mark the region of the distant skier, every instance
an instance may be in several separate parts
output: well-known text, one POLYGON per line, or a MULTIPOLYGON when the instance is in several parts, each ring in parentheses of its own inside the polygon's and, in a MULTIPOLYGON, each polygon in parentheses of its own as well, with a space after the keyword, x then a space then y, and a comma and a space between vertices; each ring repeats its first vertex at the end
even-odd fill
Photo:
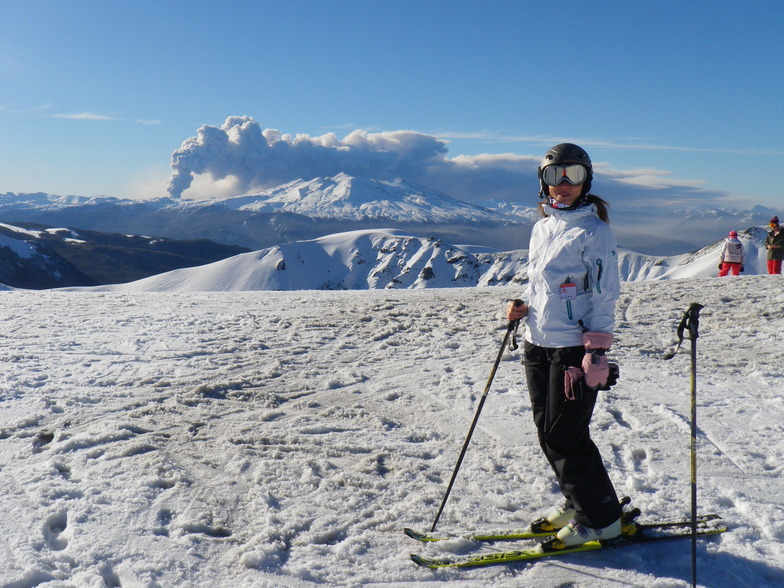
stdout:
POLYGON ((719 277, 727 276, 731 270, 733 276, 737 276, 744 271, 744 248, 738 237, 738 232, 734 230, 729 233, 728 239, 725 239, 719 264, 719 277))
POLYGON ((608 224, 607 202, 589 193, 592 179, 592 163, 587 153, 577 145, 567 143, 555 146, 546 153, 539 168, 542 219, 535 224, 530 241, 526 304, 507 306, 508 320, 525 319, 524 366, 532 409, 541 447, 557 478, 566 502, 532 525, 539 530, 557 532, 556 548, 580 544, 597 539, 608 539, 620 535, 622 509, 598 449, 590 437, 589 426, 599 389, 605 389, 611 376, 605 352, 613 343, 614 311, 620 288, 616 240, 608 224))
POLYGON ((767 250, 767 265, 769 274, 781 274, 782 264, 782 259, 784 259, 784 233, 781 229, 778 217, 774 216, 769 223, 770 229, 765 241, 765 246, 767 250))

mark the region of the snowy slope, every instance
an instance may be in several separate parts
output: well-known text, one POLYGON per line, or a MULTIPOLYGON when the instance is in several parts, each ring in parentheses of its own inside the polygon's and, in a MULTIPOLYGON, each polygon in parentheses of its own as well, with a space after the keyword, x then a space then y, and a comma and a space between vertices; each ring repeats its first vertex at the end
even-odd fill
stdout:
MULTIPOLYGON (((411 564, 407 554, 468 551, 476 547, 464 540, 426 546, 402 536, 402 527, 431 525, 503 335, 505 300, 519 295, 519 286, 505 288, 348 291, 183 293, 1 292, 3 330, 0 429, 0 483, 2 487, 0 580, 4 587, 202 586, 263 587, 351 586, 442 587, 448 586, 559 587, 653 586, 659 588, 687 587, 691 579, 689 543, 661 544, 571 556, 559 560, 475 570, 431 572, 411 564)), ((784 585, 784 406, 781 395, 784 352, 778 341, 784 316, 784 284, 779 275, 623 283, 612 357, 621 364, 621 382, 600 396, 593 422, 594 436, 619 492, 629 494, 647 518, 687 516, 689 509, 689 354, 663 363, 661 351, 671 344, 682 312, 694 301, 705 304, 698 343, 698 483, 700 512, 721 512, 731 531, 698 544, 700 585, 715 588, 762 588, 784 585)), ((522 526, 558 500, 556 488, 538 449, 517 352, 505 354, 439 528, 444 531, 495 526, 522 526)))
POLYGON ((498 253, 481 247, 449 245, 439 240, 412 236, 398 230, 387 229, 378 231, 365 230, 336 234, 313 240, 291 243, 237 256, 201 267, 198 271, 177 270, 128 284, 98 287, 105 291, 218 291, 241 290, 369 289, 443 287, 493 285, 520 282, 524 279, 525 252, 515 251, 498 253))
MULTIPOLYGON (((104 291, 132 292, 151 291, 192 291, 346 289, 434 288, 522 284, 526 279, 527 251, 494 252, 486 248, 451 245, 440 240, 417 237, 397 229, 355 231, 291 243, 237 256, 208 265, 165 273, 132 283, 98 287, 104 291)), ((623 281, 659 280, 716 276, 722 241, 694 253, 670 257, 654 257, 619 249, 619 265, 623 281)), ((747 252, 746 275, 765 273, 764 229, 751 228, 739 233, 747 252)))
MULTIPOLYGON (((718 275, 718 267, 724 240, 723 239, 694 252, 666 257, 649 256, 622 250, 619 256, 620 270, 624 280, 635 281, 658 279, 678 279, 696 277, 712 277, 718 275)), ((758 227, 751 227, 737 232, 745 250, 744 275, 767 274, 766 251, 763 246, 767 233, 765 229, 758 227)))

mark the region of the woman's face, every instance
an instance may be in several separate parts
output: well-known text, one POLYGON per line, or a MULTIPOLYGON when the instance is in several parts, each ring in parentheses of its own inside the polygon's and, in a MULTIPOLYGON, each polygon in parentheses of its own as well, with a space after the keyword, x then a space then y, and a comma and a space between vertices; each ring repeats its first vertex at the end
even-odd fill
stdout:
POLYGON ((565 181, 556 186, 548 186, 549 190, 549 195, 557 202, 566 206, 572 206, 577 201, 581 194, 582 190, 582 184, 578 185, 572 185, 565 181))

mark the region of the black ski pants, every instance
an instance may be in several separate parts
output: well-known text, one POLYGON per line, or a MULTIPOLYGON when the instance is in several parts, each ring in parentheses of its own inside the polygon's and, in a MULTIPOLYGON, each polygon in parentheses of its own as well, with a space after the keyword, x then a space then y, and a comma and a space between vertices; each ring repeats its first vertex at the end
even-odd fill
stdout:
POLYGON ((537 428, 540 445, 557 478, 561 491, 566 499, 565 507, 576 509, 575 521, 588 527, 601 528, 608 526, 620 517, 622 510, 598 449, 590 437, 589 426, 598 393, 585 385, 582 397, 572 400, 567 400, 564 393, 564 368, 580 365, 585 352, 584 347, 550 348, 539 347, 525 342, 523 361, 535 424, 537 428))

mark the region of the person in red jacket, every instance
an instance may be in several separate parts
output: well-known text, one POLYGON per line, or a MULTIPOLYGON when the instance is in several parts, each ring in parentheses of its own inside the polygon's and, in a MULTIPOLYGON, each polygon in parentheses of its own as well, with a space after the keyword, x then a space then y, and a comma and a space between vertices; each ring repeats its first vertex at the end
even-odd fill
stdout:
POLYGON ((721 255, 721 259, 719 265, 719 277, 727 276, 731 270, 733 276, 738 276, 743 271, 744 255, 744 249, 742 244, 738 238, 738 232, 733 230, 729 234, 728 238, 725 240, 721 255))

